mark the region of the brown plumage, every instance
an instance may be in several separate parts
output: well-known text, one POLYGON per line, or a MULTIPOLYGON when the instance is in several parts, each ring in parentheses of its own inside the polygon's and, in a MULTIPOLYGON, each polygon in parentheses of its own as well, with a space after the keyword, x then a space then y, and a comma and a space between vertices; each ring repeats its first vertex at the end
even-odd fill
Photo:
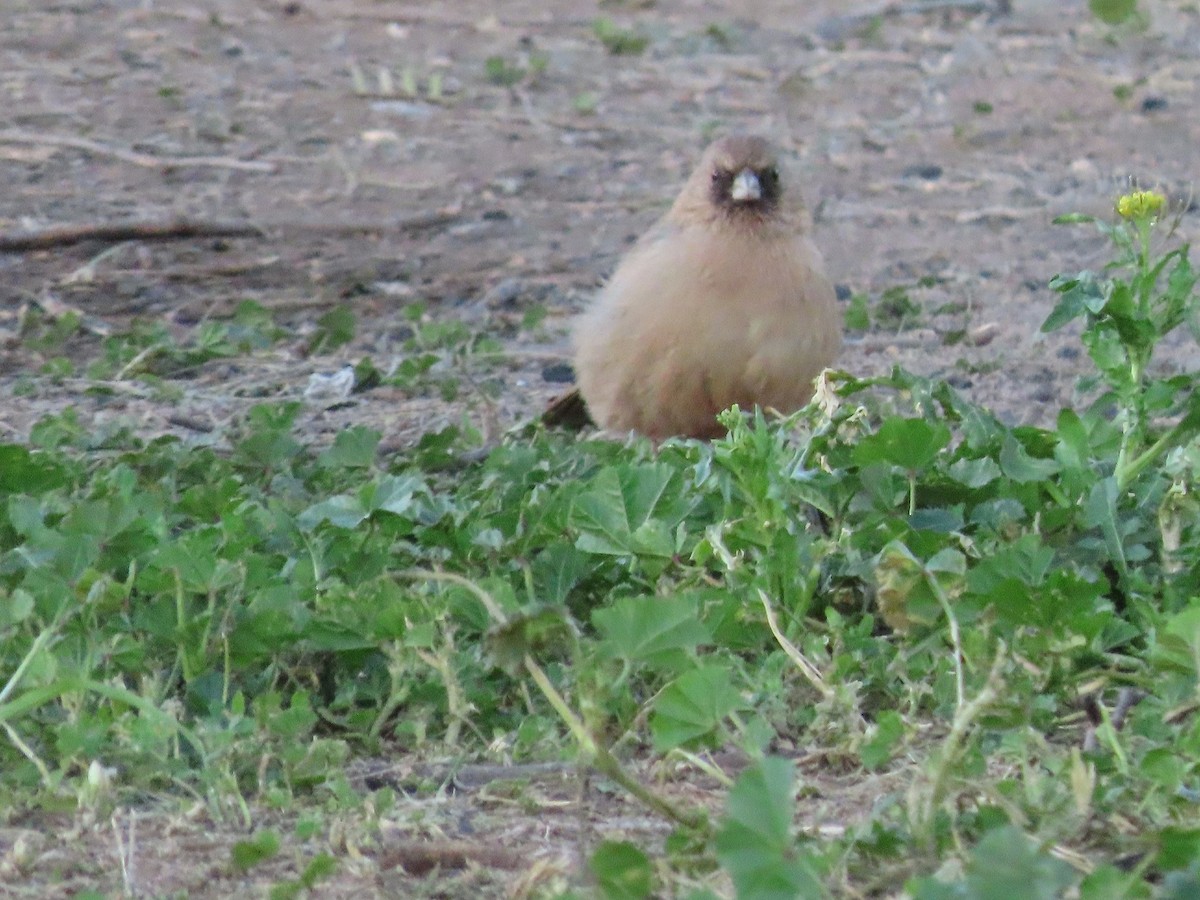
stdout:
POLYGON ((738 135, 713 142, 666 215, 631 249, 574 330, 575 364, 579 388, 595 423, 609 430, 639 432, 656 439, 672 436, 715 437, 725 433, 714 416, 735 403, 745 410, 756 405, 790 413, 811 398, 815 376, 833 361, 840 347, 840 313, 820 256, 808 236, 810 219, 797 194, 782 181, 775 156, 763 138, 738 135))

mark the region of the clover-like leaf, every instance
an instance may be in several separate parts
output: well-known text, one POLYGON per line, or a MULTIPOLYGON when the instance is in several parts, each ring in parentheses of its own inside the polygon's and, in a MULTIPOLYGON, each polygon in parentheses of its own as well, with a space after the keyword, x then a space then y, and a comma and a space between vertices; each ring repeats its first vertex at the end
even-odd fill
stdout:
POLYGON ((662 691, 654 705, 651 728, 656 749, 663 751, 695 742, 703 738, 712 737, 724 718, 743 705, 742 697, 733 684, 732 671, 725 665, 711 663, 691 670, 678 678, 662 691))

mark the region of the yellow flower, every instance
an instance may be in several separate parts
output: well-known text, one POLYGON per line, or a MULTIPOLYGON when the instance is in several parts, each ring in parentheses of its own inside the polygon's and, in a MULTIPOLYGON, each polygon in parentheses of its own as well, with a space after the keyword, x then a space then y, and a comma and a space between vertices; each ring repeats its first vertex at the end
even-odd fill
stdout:
POLYGON ((1157 214, 1164 206, 1165 198, 1162 194, 1152 191, 1134 191, 1119 198, 1116 205, 1116 210, 1121 217, 1130 220, 1147 219, 1157 214))

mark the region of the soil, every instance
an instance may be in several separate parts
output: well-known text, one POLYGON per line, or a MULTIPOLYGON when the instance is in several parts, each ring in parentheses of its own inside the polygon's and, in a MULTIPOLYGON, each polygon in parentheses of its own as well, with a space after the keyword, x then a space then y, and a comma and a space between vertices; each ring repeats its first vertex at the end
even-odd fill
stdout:
MULTIPOLYGON (((707 140, 725 129, 763 132, 784 149, 815 217, 815 238, 843 297, 904 289, 919 309, 899 324, 876 314, 871 330, 849 334, 838 366, 864 376, 899 366, 944 378, 1011 421, 1049 423, 1090 366, 1073 333, 1038 334, 1056 296, 1046 286, 1053 274, 1103 266, 1110 249, 1092 227, 1052 225, 1053 217, 1075 211, 1110 217, 1114 198, 1133 183, 1171 196, 1185 241, 1200 229, 1192 194, 1200 136, 1200 14, 1193 3, 1141 2, 1146 24, 1113 31, 1078 2, 896 2, 667 0, 597 4, 594 0, 410 3, 393 0, 6 0, 0 13, 0 240, 38 228, 188 221, 253 225, 252 235, 72 242, 0 254, 0 440, 25 441, 39 417, 73 408, 82 426, 218 442, 257 402, 301 400, 300 430, 318 444, 352 424, 371 425, 395 448, 427 431, 466 421, 490 437, 537 414, 565 385, 566 327, 629 244, 663 211, 707 140), (135 363, 90 379, 106 337, 151 322, 188 345, 204 323, 226 321, 249 299, 270 311, 287 336, 269 347, 186 367, 149 382, 135 363), (368 358, 386 374, 403 362, 414 326, 451 320, 501 343, 502 355, 470 358, 455 396, 418 381, 339 397, 304 395, 312 379, 368 358), (355 337, 332 352, 311 351, 320 318, 341 305, 354 311, 355 337), (642 54, 613 55, 593 33, 597 16, 650 38, 642 54), (60 346, 30 336, 70 311, 84 324, 60 346)), ((573 869, 579 835, 545 825, 546 808, 562 809, 596 833, 661 834, 666 826, 626 804, 547 791, 544 807, 484 805, 491 839, 528 854, 544 875, 473 861, 397 888, 382 864, 388 845, 338 850, 349 863, 322 885, 320 896, 517 896, 573 869)), ((145 813, 132 887, 142 896, 257 896, 280 872, 232 876, 227 848, 246 831, 239 825, 145 813)), ((69 819, 0 830, 0 896, 69 896, 84 887, 120 891, 114 830, 69 819)), ((454 825, 479 812, 477 792, 423 799, 421 809, 392 812, 399 833, 478 840, 479 830, 454 825)), ((826 803, 808 825, 847 827, 869 811, 879 786, 814 769, 809 776, 826 803)), ((1196 368, 1196 347, 1183 335, 1168 346, 1162 367, 1196 368)))

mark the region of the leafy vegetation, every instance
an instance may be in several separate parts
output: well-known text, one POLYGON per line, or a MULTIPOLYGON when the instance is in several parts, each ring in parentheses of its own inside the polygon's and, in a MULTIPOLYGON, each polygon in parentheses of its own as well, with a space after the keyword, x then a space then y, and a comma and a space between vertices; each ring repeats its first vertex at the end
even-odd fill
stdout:
POLYGON ((593 33, 610 54, 618 56, 634 56, 642 54, 650 43, 649 37, 635 30, 619 28, 611 19, 600 18, 593 21, 593 33))
POLYGON ((1117 25, 1125 22, 1138 14, 1138 5, 1137 0, 1089 0, 1089 8, 1094 16, 1109 25, 1117 25))
POLYGON ((511 60, 499 55, 488 57, 485 61, 485 76, 488 82, 498 86, 511 87, 526 81, 535 81, 549 66, 549 57, 542 53, 533 52, 528 54, 525 62, 511 60))
MULTIPOLYGON (((879 379, 827 374, 812 405, 783 423, 727 411, 728 438, 707 443, 581 440, 530 426, 480 455, 471 432, 443 430, 389 461, 377 457, 378 433, 352 428, 321 450, 296 437, 294 405, 257 406, 225 450, 108 434, 101 449, 68 413, 42 421, 28 445, 0 445, 0 762, 10 814, 64 802, 99 812, 164 796, 194 797, 215 820, 255 826, 252 808, 301 809, 332 802, 387 808, 387 792, 359 795, 343 774, 350 755, 368 752, 577 760, 675 827, 664 848, 603 841, 591 859, 592 890, 605 897, 645 897, 690 884, 691 896, 765 897, 882 894, 902 884, 913 898, 1193 896, 1200 880, 1200 521, 1197 375, 1156 368, 1154 349, 1181 325, 1197 330, 1196 278, 1185 247, 1156 251, 1161 197, 1139 193, 1122 199, 1118 223, 1095 222, 1117 250, 1109 269, 1054 279, 1060 299, 1045 329, 1078 321, 1097 373, 1084 384, 1085 408, 1061 410, 1053 427, 1009 426, 942 383, 895 371, 879 379), (806 777, 788 747, 843 773, 902 775, 838 832, 794 828, 806 777), (666 792, 643 773, 659 763, 684 764, 730 785, 723 810, 708 810, 666 792), (750 762, 735 778, 710 751, 733 746, 750 762)), ((234 865, 249 868, 275 855, 284 837, 268 829, 234 848, 234 865)), ((335 860, 322 855, 280 891, 296 893, 327 876, 335 860)), ((433 353, 448 337, 424 325, 412 339, 433 353)), ((239 336, 224 331, 201 344, 210 355, 239 336)), ((323 339, 336 342, 346 323, 325 321, 323 339)), ((192 358, 163 340, 173 365, 192 358)))

